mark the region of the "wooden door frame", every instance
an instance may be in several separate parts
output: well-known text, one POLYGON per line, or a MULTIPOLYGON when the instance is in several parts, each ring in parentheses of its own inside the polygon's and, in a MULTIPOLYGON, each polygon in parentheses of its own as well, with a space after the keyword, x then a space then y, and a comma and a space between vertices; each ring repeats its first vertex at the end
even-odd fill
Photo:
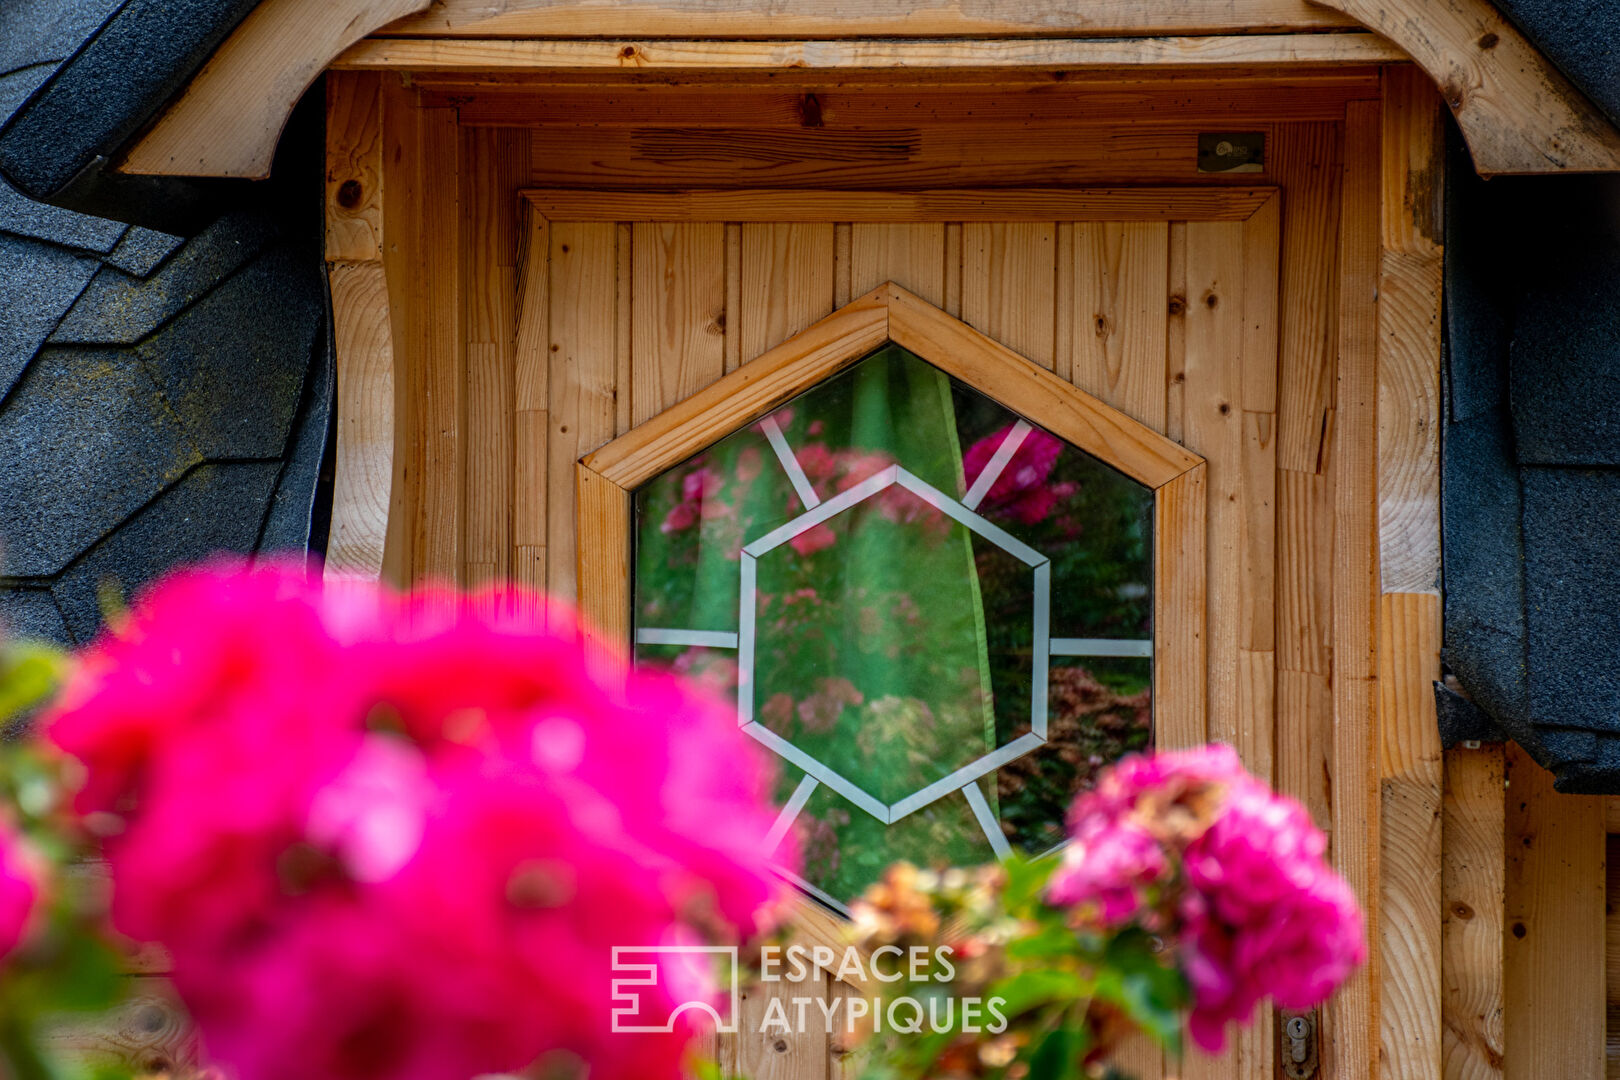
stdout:
MULTIPOLYGON (((1501 1062, 1502 944, 1482 930, 1491 912, 1500 927, 1502 861, 1456 863, 1447 840, 1444 909, 1441 904, 1440 753, 1428 683, 1439 674, 1438 467, 1440 248, 1437 208, 1440 102, 1428 80, 1409 66, 1394 66, 1335 122, 1293 121, 1278 126, 1278 180, 1285 182, 1282 347, 1287 355, 1309 351, 1327 383, 1314 393, 1343 400, 1323 413, 1289 414, 1280 452, 1295 470, 1323 465, 1305 434, 1321 422, 1321 447, 1338 442, 1326 490, 1353 515, 1327 543, 1358 566, 1356 584, 1336 584, 1331 646, 1348 664, 1333 693, 1334 803, 1343 814, 1334 849, 1351 848, 1347 869, 1382 941, 1383 971, 1371 970, 1331 1007, 1335 1056, 1347 1075, 1374 1076, 1381 1055, 1390 1075, 1439 1078, 1443 1053, 1501 1062), (1481 913, 1467 925, 1443 918, 1455 898, 1481 913)), ((327 237, 339 355, 339 459, 334 514, 334 568, 408 582, 423 574, 456 580, 482 548, 454 478, 467 468, 455 445, 471 412, 461 382, 483 347, 517 364, 516 403, 515 425, 493 434, 511 447, 544 438, 544 303, 519 285, 522 264, 544 259, 544 234, 523 224, 517 201, 489 203, 485 190, 517 191, 528 185, 527 163, 501 157, 499 129, 461 128, 451 92, 419 91, 373 71, 332 75, 328 106, 327 237), (514 326, 515 343, 490 320, 514 326)), ((545 550, 514 521, 494 571, 523 582, 545 550)), ((1503 807, 1474 800, 1447 814, 1500 838, 1503 807)), ((487 479, 529 502, 546 497, 518 454, 517 474, 487 479)), ((519 508, 523 521, 544 520, 544 508, 519 508)), ((1285 540, 1283 506, 1278 506, 1278 543, 1285 540)), ((1602 1042, 1602 1001, 1593 1026, 1602 1042)), ((1306 534, 1287 543, 1318 544, 1306 534)))

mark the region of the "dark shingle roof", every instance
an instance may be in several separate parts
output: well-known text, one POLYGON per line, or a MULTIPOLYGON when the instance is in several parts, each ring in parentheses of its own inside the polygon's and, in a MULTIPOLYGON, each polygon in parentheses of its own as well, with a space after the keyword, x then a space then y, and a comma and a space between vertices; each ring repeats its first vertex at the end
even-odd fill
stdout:
POLYGON ((1557 774, 1560 789, 1581 792, 1620 792, 1620 569, 1612 555, 1613 537, 1620 533, 1620 176, 1477 179, 1458 149, 1449 169, 1446 279, 1447 413, 1443 436, 1445 656, 1463 688, 1494 724, 1557 774))
MULTIPOLYGON (((291 128, 271 182, 230 186, 221 215, 196 225, 192 239, 37 202, 0 180, 0 431, 0 621, 5 631, 66 641, 87 639, 100 623, 99 592, 109 582, 127 593, 173 565, 215 553, 323 548, 325 511, 316 497, 329 444, 332 386, 330 335, 319 244, 320 136, 317 101, 291 128)), ((14 0, 0 4, 0 123, 36 91, 83 78, 84 42, 120 5, 103 0, 14 0), (57 66, 77 52, 78 75, 57 66)), ((34 146, 26 175, 35 178, 68 175, 63 163, 95 142, 87 128, 82 139, 34 146)), ((138 10, 142 0, 130 0, 96 40, 97 46, 138 10)), ((214 5, 164 2, 172 15, 214 5)), ((152 64, 170 63, 178 51, 151 55, 152 64)), ((134 114, 127 102, 100 118, 134 114)))

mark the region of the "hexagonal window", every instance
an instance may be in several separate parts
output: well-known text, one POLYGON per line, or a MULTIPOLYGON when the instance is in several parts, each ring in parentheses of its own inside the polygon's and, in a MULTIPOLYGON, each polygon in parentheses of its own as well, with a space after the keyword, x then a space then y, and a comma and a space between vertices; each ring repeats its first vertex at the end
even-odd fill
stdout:
POLYGON ((628 494, 633 550, 629 601, 636 663, 688 673, 734 704, 742 729, 782 758, 781 815, 769 843, 798 827, 804 853, 802 885, 835 907, 860 892, 893 860, 967 865, 1018 850, 1039 854, 1061 843, 1064 810, 1102 766, 1151 741, 1155 650, 1177 641, 1155 623, 1172 610, 1155 601, 1156 532, 1185 524, 1155 513, 1155 488, 1203 473, 1198 459, 889 285, 882 338, 864 334, 812 365, 799 338, 755 361, 777 398, 741 411, 726 404, 760 385, 726 380, 671 416, 662 431, 632 433, 584 462, 581 498, 603 477, 628 494), (796 384, 770 365, 785 355, 796 384))

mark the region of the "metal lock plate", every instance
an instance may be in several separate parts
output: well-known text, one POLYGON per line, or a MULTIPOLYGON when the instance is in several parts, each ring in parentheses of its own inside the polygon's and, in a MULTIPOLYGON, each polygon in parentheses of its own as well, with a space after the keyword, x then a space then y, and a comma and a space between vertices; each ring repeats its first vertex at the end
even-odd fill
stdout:
POLYGON ((1315 1013, 1298 1013, 1282 1011, 1278 1015, 1279 1055, 1283 1073, 1290 1080, 1305 1080, 1316 1075, 1318 1068, 1318 1019, 1315 1013))

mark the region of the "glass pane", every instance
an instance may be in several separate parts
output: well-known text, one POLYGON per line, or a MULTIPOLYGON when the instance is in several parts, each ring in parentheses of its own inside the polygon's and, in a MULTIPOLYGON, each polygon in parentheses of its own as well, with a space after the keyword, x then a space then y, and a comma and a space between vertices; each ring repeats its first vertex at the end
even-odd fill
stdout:
POLYGON ((1150 735, 1152 492, 892 343, 638 490, 634 599, 638 663, 668 667, 702 678, 735 707, 747 732, 784 758, 781 797, 805 841, 804 882, 835 901, 849 900, 899 857, 923 864, 979 862, 1014 847, 1043 852, 1059 839, 1066 803, 1102 764, 1144 744, 1150 735))

